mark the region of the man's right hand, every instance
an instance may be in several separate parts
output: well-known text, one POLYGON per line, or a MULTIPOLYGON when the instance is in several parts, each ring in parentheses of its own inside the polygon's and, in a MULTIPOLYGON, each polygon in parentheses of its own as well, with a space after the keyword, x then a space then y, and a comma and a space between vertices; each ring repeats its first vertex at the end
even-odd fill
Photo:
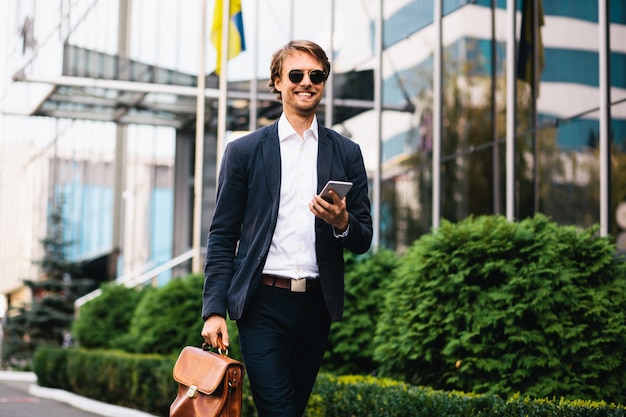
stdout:
POLYGON ((205 341, 214 348, 225 350, 229 347, 229 337, 225 318, 218 315, 211 315, 204 323, 201 334, 205 341))

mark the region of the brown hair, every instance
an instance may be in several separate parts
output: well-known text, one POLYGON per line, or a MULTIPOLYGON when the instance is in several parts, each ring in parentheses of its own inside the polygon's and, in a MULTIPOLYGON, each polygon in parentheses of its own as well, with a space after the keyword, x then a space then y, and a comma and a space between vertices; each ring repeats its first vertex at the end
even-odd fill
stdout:
POLYGON ((331 65, 327 56, 323 49, 317 44, 311 41, 305 40, 292 40, 273 54, 270 66, 270 79, 268 83, 271 92, 275 94, 278 101, 282 100, 281 92, 276 89, 274 82, 274 80, 281 77, 282 73, 282 66, 285 59, 290 55, 297 51, 307 53, 316 58, 319 63, 321 64, 327 80, 330 73, 331 65))

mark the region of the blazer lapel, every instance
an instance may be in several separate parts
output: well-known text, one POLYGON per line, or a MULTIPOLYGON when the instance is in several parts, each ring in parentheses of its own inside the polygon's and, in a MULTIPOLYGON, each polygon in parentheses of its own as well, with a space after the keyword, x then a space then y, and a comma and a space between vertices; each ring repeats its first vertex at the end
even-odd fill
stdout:
POLYGON ((278 201, 280 195, 281 171, 280 149, 278 135, 278 123, 276 122, 267 128, 261 143, 263 158, 263 164, 265 168, 265 173, 270 193, 274 202, 278 201))
POLYGON ((330 178, 330 173, 333 154, 333 149, 331 141, 328 135, 328 131, 322 126, 318 124, 318 146, 317 169, 317 193, 319 193, 330 178))

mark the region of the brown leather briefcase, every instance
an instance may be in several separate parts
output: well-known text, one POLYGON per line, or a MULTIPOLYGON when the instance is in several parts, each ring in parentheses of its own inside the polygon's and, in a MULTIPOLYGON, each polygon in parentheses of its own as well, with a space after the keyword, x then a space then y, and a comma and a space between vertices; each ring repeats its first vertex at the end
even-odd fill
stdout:
POLYGON ((229 357, 225 354, 213 352, 208 345, 204 344, 202 348, 187 346, 181 351, 173 369, 173 378, 179 385, 177 396, 170 407, 170 417, 240 417, 242 408, 242 384, 245 373, 245 368, 243 363, 229 357))

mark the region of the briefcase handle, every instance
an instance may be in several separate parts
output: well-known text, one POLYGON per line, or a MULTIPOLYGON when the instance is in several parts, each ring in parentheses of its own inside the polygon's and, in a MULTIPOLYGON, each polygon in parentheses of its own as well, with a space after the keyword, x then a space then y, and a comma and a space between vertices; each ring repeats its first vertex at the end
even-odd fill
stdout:
POLYGON ((205 341, 202 345, 202 349, 206 351, 212 351, 212 350, 217 352, 222 356, 228 356, 229 352, 229 350, 227 349, 223 350, 220 348, 215 348, 211 345, 205 341))

